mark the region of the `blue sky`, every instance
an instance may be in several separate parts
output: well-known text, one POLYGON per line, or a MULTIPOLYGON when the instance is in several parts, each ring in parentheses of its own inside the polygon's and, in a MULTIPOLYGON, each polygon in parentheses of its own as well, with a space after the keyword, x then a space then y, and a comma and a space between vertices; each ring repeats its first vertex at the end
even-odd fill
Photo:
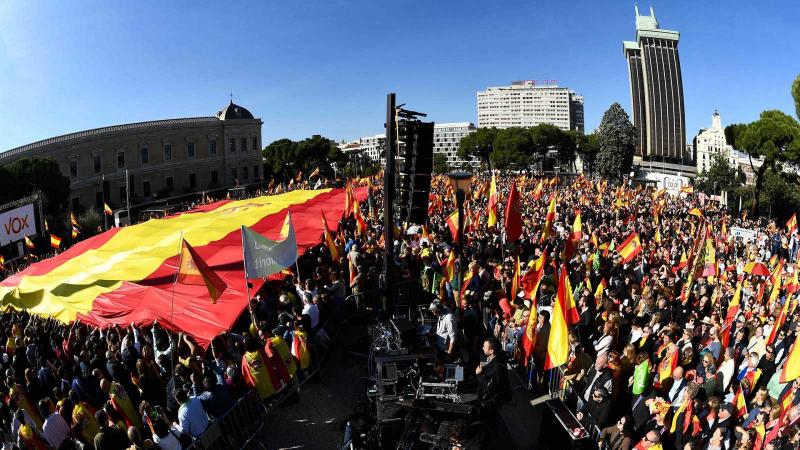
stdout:
MULTIPOLYGON (((476 121, 476 91, 522 79, 553 79, 585 96, 587 133, 596 127, 605 109, 615 101, 630 110, 627 73, 620 42, 635 37, 633 2, 604 0, 559 2, 525 1, 393 1, 365 0, 214 2, 164 1, 49 1, 1 0, 0 15, 0 151, 65 133, 108 125, 165 118, 212 115, 228 101, 231 90, 235 101, 262 118, 264 143, 283 137, 298 139, 317 133, 339 140, 382 132, 386 92, 398 92, 398 99, 437 122, 476 121)), ((795 1, 733 1, 725 2, 660 0, 652 3, 662 28, 681 31, 680 51, 686 102, 687 139, 710 123, 710 114, 718 107, 725 123, 753 121, 764 108, 794 112, 789 86, 800 71, 800 44, 797 39, 800 8, 795 1)))

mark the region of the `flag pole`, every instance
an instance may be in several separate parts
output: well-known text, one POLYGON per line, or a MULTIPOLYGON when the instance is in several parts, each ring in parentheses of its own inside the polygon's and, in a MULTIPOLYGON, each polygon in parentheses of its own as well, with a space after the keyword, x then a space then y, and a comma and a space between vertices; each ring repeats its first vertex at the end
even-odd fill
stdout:
MULTIPOLYGON (((183 244, 182 229, 180 232, 179 243, 178 262, 175 273, 172 288, 171 300, 170 317, 170 325, 177 329, 173 321, 174 317, 174 307, 175 289, 180 271, 181 266, 182 262, 182 252, 183 244)), ((178 347, 181 344, 178 342, 175 348, 172 353, 171 358, 172 359, 171 364, 172 364, 171 369, 174 370, 175 366, 175 360, 178 347)))
POLYGON ((243 263, 244 273, 244 277, 246 292, 247 301, 249 307, 250 297, 249 284, 247 274, 247 261, 245 251, 245 244, 244 239, 245 241, 244 230, 244 225, 242 225, 241 231, 242 247, 243 263))

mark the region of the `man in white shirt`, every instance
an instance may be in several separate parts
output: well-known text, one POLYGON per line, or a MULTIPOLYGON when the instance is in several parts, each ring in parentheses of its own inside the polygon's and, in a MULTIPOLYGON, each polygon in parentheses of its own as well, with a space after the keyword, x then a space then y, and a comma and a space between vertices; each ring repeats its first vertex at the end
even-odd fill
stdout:
POLYGON ((43 399, 38 402, 38 406, 42 415, 45 419, 43 426, 42 436, 52 448, 59 448, 63 442, 69 435, 71 430, 69 425, 60 413, 51 411, 48 399, 43 399))
POLYGON ((302 312, 303 315, 308 315, 310 319, 310 324, 312 329, 316 329, 319 323, 319 310, 317 306, 313 302, 308 300, 304 296, 303 300, 303 304, 304 304, 302 312))
POLYGON ((435 335, 436 347, 450 356, 454 354, 457 334, 457 325, 453 313, 443 307, 440 303, 435 302, 430 305, 430 311, 437 319, 437 323, 435 331, 435 335))

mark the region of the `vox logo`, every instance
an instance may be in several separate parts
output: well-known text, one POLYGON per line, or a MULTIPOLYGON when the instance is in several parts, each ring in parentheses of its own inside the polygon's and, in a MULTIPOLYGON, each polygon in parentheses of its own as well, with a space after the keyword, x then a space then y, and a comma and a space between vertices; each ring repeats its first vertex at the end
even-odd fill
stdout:
POLYGON ((26 215, 22 217, 12 217, 8 219, 7 223, 3 224, 6 234, 17 234, 28 226, 29 215, 26 215))

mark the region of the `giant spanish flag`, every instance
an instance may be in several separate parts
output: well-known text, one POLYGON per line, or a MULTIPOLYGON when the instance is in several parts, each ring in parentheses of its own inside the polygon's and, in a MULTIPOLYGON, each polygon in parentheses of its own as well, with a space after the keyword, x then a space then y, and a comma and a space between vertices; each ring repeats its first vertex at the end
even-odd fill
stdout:
MULTIPOLYGON (((325 210, 327 217, 339 221, 345 206, 345 191, 325 189, 321 190, 298 190, 283 194, 236 201, 222 201, 202 206, 192 211, 127 227, 115 228, 79 243, 55 257, 41 261, 0 282, 0 303, 18 309, 26 308, 32 313, 53 317, 65 323, 79 318, 83 322, 100 326, 111 324, 131 324, 148 325, 156 319, 167 328, 184 330, 205 347, 217 335, 229 329, 247 305, 240 228, 244 225, 271 239, 278 239, 287 210, 291 209, 298 247, 302 251, 321 242, 320 209, 325 210), (228 286, 214 305, 203 299, 209 296, 205 285, 175 285, 174 312, 170 313, 173 300, 172 290, 181 248, 181 236, 193 244, 195 251, 228 286)), ((355 193, 360 200, 366 197, 366 188, 358 188, 355 193)), ((256 291, 264 280, 251 280, 256 291)))

